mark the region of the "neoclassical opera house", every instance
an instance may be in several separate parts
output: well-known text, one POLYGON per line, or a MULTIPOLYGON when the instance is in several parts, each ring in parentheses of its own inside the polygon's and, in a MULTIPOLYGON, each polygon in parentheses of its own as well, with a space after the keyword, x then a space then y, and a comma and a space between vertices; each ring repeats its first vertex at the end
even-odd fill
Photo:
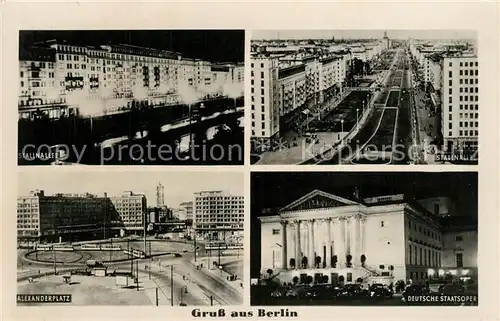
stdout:
POLYGON ((296 275, 302 281, 308 276, 313 276, 314 282, 319 281, 330 283, 342 280, 347 283, 357 281, 361 278, 368 283, 387 283, 411 279, 415 281, 425 280, 430 269, 441 267, 442 245, 442 234, 437 216, 417 204, 408 204, 403 194, 369 198, 360 200, 355 191, 353 201, 318 190, 315 190, 286 206, 259 218, 261 225, 261 274, 266 275, 268 269, 272 269, 278 280, 290 283, 296 275))

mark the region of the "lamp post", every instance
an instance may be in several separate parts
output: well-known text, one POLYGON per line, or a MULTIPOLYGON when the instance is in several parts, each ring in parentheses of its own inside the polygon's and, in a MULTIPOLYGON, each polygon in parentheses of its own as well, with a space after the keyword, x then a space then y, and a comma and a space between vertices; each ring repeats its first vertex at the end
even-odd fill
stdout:
POLYGON ((359 126, 359 108, 357 108, 356 111, 356 127, 358 130, 359 126))
POLYGON ((341 122, 341 130, 342 137, 341 139, 343 143, 344 140, 344 130, 343 126, 344 122, 344 119, 342 119, 341 122))

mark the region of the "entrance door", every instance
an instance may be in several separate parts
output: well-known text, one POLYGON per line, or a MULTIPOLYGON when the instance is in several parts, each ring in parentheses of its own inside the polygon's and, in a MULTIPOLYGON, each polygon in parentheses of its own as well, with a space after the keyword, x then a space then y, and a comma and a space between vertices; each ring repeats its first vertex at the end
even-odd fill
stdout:
POLYGON ((339 284, 339 274, 337 273, 331 273, 331 284, 335 286, 339 284))

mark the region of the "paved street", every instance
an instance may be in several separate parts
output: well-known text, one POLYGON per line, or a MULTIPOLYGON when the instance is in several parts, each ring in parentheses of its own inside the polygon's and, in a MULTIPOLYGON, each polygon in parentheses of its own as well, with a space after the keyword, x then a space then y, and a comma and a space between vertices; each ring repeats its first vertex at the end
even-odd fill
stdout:
MULTIPOLYGON (((172 305, 171 297, 173 291, 173 304, 178 306, 182 303, 189 306, 196 305, 234 305, 241 304, 243 300, 243 293, 241 285, 241 278, 243 274, 241 257, 227 258, 223 256, 221 262, 230 262, 223 268, 231 273, 238 271, 240 280, 234 281, 227 280, 228 273, 217 269, 209 270, 206 266, 199 268, 193 264, 194 253, 184 253, 180 258, 172 255, 156 257, 149 259, 134 260, 132 265, 130 261, 107 264, 110 268, 122 271, 129 271, 133 265, 134 276, 138 267, 139 271, 139 294, 132 283, 129 289, 121 289, 115 285, 114 278, 100 278, 88 276, 76 276, 71 278, 76 283, 70 286, 62 282, 60 275, 53 276, 54 266, 49 263, 28 262, 24 258, 25 250, 18 250, 18 293, 56 293, 62 292, 75 294, 74 304, 81 305, 113 305, 120 304, 135 305, 156 305, 156 288, 158 288, 158 305, 172 305), (91 298, 88 293, 99 293, 97 301, 91 298), (29 282, 28 277, 34 277, 34 282, 29 282)), ((57 264, 57 269, 62 274, 69 274, 69 269, 83 268, 82 263, 57 264)), ((199 253, 204 254, 203 246, 201 243, 199 253)))

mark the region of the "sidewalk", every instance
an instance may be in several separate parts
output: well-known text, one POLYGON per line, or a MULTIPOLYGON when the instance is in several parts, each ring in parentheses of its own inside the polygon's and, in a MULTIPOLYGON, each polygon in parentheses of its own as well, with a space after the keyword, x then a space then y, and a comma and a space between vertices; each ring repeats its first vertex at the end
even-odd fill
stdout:
MULTIPOLYGON (((227 278, 232 276, 231 274, 221 269, 217 268, 213 268, 213 265, 205 266, 204 264, 203 268, 200 268, 200 271, 207 273, 216 278, 221 282, 229 286, 238 291, 243 292, 244 286, 242 278, 241 279, 242 275, 238 275, 237 280, 231 281, 227 278)), ((200 264, 191 260, 191 264, 196 267, 200 264)), ((227 258, 224 259, 225 262, 221 261, 222 265, 227 263, 227 258)), ((216 260, 214 259, 212 262, 216 260)))

